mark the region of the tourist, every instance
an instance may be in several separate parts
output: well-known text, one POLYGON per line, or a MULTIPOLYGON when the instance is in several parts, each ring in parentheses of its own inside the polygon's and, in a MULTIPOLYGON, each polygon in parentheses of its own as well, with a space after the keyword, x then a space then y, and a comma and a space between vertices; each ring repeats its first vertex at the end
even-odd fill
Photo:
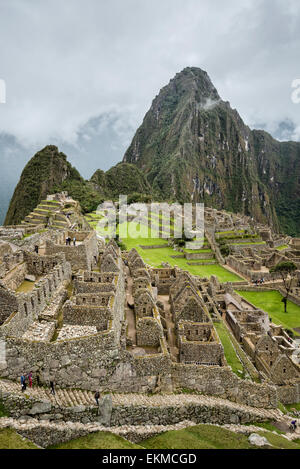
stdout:
POLYGON ((296 431, 297 427, 297 421, 296 420, 292 420, 291 423, 291 427, 293 431, 296 431))
POLYGON ((37 255, 39 251, 39 246, 37 245, 35 245, 34 250, 37 255))
POLYGON ((94 395, 96 401, 96 405, 99 406, 99 401, 100 395, 99 391, 96 391, 94 395))
POLYGON ((31 370, 30 373, 28 375, 29 387, 32 388, 32 377, 33 375, 31 370))
POLYGON ((21 387, 22 393, 25 389, 24 388, 24 383, 25 377, 23 373, 21 376, 21 387))
POLYGON ((26 390, 27 386, 26 380, 26 376, 24 373, 21 377, 22 391, 23 393, 26 390))
POLYGON ((76 237, 74 237, 73 240, 73 245, 76 246, 76 237))
POLYGON ((50 381, 50 390, 51 394, 55 395, 55 393, 54 382, 52 381, 50 381))

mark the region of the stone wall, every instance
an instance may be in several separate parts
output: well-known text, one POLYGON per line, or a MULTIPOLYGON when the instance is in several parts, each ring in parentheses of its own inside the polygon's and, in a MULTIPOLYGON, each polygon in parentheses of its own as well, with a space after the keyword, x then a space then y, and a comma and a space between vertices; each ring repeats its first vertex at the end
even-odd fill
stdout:
POLYGON ((267 384, 258 384, 248 380, 243 380, 239 378, 233 373, 229 367, 205 366, 201 366, 178 364, 173 364, 173 369, 172 373, 173 381, 173 385, 179 388, 186 388, 199 391, 205 394, 218 396, 239 403, 245 404, 250 406, 266 408, 277 408, 277 393, 275 387, 267 384))
POLYGON ((15 267, 9 272, 5 275, 5 277, 2 281, 3 285, 8 289, 13 290, 17 290, 18 288, 23 282, 27 273, 28 273, 26 263, 23 262, 15 267))
POLYGON ((77 305, 71 302, 72 301, 67 301, 64 306, 63 310, 64 324, 74 325, 91 326, 96 326, 98 331, 105 330, 107 329, 109 320, 112 319, 112 313, 110 309, 106 307, 87 305, 77 305))
MULTIPOLYGON (((50 240, 46 240, 46 253, 52 255, 59 253, 64 253, 66 257, 67 261, 71 263, 73 270, 77 270, 82 269, 87 270, 91 270, 95 264, 95 256, 98 260, 98 247, 96 235, 97 234, 93 231, 84 234, 81 244, 74 246, 67 246, 63 244, 56 244, 50 240)), ((81 237, 83 236, 81 232, 68 232, 72 240, 75 235, 77 241, 81 241, 81 237)))
POLYGON ((160 343, 160 339, 163 335, 163 331, 161 323, 156 320, 155 318, 151 317, 145 317, 137 320, 136 327, 137 341, 137 345, 142 346, 149 346, 158 347, 160 343))

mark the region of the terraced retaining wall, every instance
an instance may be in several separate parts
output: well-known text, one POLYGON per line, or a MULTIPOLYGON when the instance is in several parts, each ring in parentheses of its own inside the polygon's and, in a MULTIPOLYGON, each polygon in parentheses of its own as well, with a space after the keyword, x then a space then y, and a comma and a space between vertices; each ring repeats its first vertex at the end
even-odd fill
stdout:
POLYGON ((276 387, 268 384, 260 384, 247 380, 240 379, 232 372, 230 367, 208 366, 197 366, 191 365, 173 364, 172 376, 173 380, 173 385, 179 388, 186 388, 199 391, 205 394, 218 396, 231 401, 261 408, 277 408, 277 394, 276 387))

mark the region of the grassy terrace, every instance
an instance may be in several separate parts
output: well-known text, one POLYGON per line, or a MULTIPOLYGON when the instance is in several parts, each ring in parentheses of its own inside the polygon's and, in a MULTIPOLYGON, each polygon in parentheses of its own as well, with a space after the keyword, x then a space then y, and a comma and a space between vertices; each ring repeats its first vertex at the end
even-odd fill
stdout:
POLYGON ((80 438, 69 441, 49 448, 47 449, 142 449, 142 447, 138 445, 132 443, 128 441, 117 435, 107 432, 95 432, 80 438))
MULTIPOLYGON (((164 432, 155 436, 140 442, 139 444, 134 444, 126 440, 121 437, 108 432, 97 432, 50 447, 47 449, 120 449, 124 450, 129 449, 234 449, 255 449, 256 447, 250 444, 248 440, 248 436, 239 433, 235 433, 227 429, 208 424, 201 424, 192 426, 179 430, 164 432)), ((0 430, 0 449, 34 449, 38 448, 34 444, 18 435, 14 430, 8 429, 0 430)), ((300 444, 299 440, 290 441, 283 437, 279 432, 273 433, 265 430, 273 430, 273 427, 266 424, 259 424, 263 429, 257 432, 268 440, 273 449, 300 449, 300 444)))
MULTIPOLYGON (((175 431, 169 431, 153 437, 140 443, 144 448, 151 449, 245 449, 256 448, 250 444, 246 435, 235 433, 223 428, 217 427, 207 424, 202 424, 175 431)), ((300 449, 299 440, 292 442, 278 434, 274 434, 263 430, 258 433, 266 438, 273 447, 277 449, 300 449)))
MULTIPOLYGON (((188 265, 186 258, 174 258, 171 256, 179 256, 184 254, 168 246, 167 238, 161 238, 158 231, 152 232, 150 227, 133 222, 129 222, 126 227, 125 224, 118 225, 116 231, 128 251, 135 247, 146 263, 154 267, 161 267, 163 262, 167 262, 172 266, 176 265, 182 269, 189 271, 191 274, 208 278, 212 275, 216 275, 221 282, 228 282, 241 281, 242 279, 238 276, 217 264, 205 265, 188 265), (162 248, 154 249, 144 249, 140 246, 152 246, 163 246, 162 248)), ((86 219, 92 228, 96 229, 98 221, 102 216, 93 212, 86 215, 86 219)), ((187 249, 186 252, 203 253, 210 253, 212 249, 204 247, 198 250, 191 250, 187 249)), ((163 234, 167 235, 167 233, 162 231, 163 234)))
POLYGON ((163 240, 158 238, 138 239, 132 239, 128 238, 126 239, 122 239, 128 250, 136 248, 145 262, 154 267, 161 267, 162 262, 168 262, 172 267, 176 265, 182 269, 187 270, 192 274, 202 277, 209 277, 212 275, 216 275, 221 282, 238 281, 242 279, 234 274, 228 271, 220 265, 188 265, 186 258, 174 258, 171 256, 181 255, 181 253, 172 249, 173 248, 167 246, 167 243, 163 240), (166 247, 155 249, 142 249, 139 245, 160 245, 166 245, 166 247))
POLYGON ((288 300, 287 309, 287 313, 284 312, 284 306, 282 302, 281 303, 282 295, 278 291, 258 292, 252 292, 237 290, 237 293, 253 304, 257 307, 267 312, 272 319, 275 324, 280 324, 284 327, 288 329, 292 329, 296 335, 300 336, 300 329, 298 333, 295 329, 300 327, 300 307, 288 300))
POLYGON ((280 251, 288 248, 290 247, 287 245, 283 245, 276 248, 279 252, 280 251))
POLYGON ((243 371, 243 367, 240 361, 232 344, 229 333, 223 321, 219 323, 215 322, 214 321, 214 325, 216 329, 221 341, 224 348, 225 357, 229 366, 231 366, 233 372, 241 378, 243 371))
POLYGON ((0 449, 38 449, 38 447, 28 440, 24 438, 23 438, 19 435, 12 429, 7 428, 5 429, 0 430, 0 449))

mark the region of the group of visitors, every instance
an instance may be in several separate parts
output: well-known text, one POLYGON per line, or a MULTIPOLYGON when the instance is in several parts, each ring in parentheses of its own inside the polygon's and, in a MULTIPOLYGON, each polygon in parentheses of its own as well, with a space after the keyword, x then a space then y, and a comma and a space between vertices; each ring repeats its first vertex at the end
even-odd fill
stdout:
POLYGON ((262 278, 254 280, 253 283, 254 284, 257 286, 264 283, 265 281, 264 277, 262 277, 262 278))
MULTIPOLYGON (((67 246, 71 246, 72 239, 70 239, 72 238, 68 236, 66 239, 66 244, 67 246)), ((73 240, 73 245, 76 246, 76 237, 74 237, 73 240)))
POLYGON ((26 374, 22 374, 21 377, 21 389, 23 393, 26 390, 27 386, 27 381, 30 388, 32 388, 33 380, 33 374, 31 370, 30 373, 26 374))
MULTIPOLYGON (((26 374, 24 372, 21 376, 21 389, 23 393, 27 388, 27 384, 28 382, 29 388, 32 388, 33 384, 33 373, 31 370, 30 373, 26 374)), ((50 383, 50 390, 51 394, 55 395, 55 384, 53 380, 51 380, 50 383)), ((38 371, 36 374, 36 380, 37 386, 41 387, 40 376, 38 371)))

